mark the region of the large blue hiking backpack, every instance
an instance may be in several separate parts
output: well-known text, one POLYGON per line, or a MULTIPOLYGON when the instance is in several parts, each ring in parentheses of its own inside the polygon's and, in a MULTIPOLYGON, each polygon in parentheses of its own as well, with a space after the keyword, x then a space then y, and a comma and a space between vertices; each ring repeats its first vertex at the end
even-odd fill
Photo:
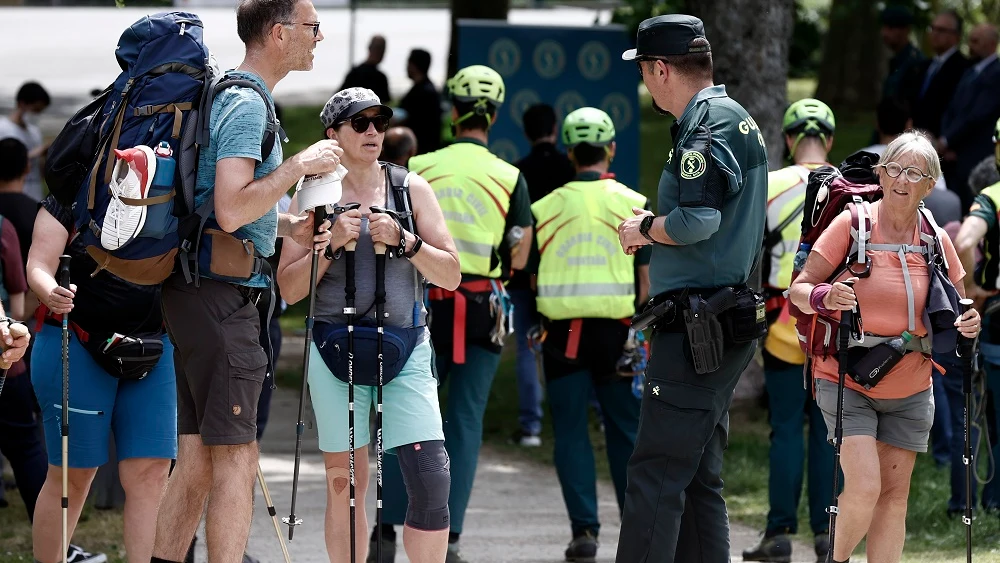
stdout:
POLYGON ((103 269, 133 284, 158 285, 172 273, 179 253, 185 255, 184 264, 189 261, 190 248, 196 248, 212 205, 193 209, 199 147, 208 144, 208 125, 212 102, 219 91, 232 86, 251 87, 264 98, 270 119, 261 145, 262 160, 272 151, 280 128, 266 94, 254 83, 220 74, 203 39, 203 24, 197 15, 184 12, 165 12, 144 17, 124 31, 115 53, 122 72, 106 90, 72 117, 50 147, 44 176, 50 191, 62 205, 72 205, 76 233, 98 266, 96 273, 103 269), (102 244, 101 229, 114 195, 109 187, 117 163, 116 149, 124 151, 142 145, 155 149, 166 141, 175 162, 173 174, 157 174, 145 200, 127 200, 131 204, 147 206, 145 224, 135 237, 110 249, 102 244))

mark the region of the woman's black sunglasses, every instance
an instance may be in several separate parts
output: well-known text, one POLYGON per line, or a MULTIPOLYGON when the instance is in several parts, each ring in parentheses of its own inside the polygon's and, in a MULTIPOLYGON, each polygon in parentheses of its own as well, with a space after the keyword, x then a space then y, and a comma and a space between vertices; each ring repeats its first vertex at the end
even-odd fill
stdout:
MULTIPOLYGON (((357 115, 352 117, 349 121, 353 129, 358 133, 365 133, 368 129, 370 124, 374 124, 375 128, 378 133, 383 133, 388 129, 390 120, 388 116, 383 115, 367 116, 357 115)), ((341 124, 346 123, 341 121, 341 124)))

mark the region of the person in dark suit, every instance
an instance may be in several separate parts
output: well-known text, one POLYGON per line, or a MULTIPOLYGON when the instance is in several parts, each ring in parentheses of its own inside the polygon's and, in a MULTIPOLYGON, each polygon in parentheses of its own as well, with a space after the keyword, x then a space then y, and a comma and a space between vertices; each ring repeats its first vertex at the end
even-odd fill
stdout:
POLYGON ((378 68, 384 57, 386 46, 386 39, 380 35, 376 35, 371 38, 368 48, 368 57, 364 62, 352 68, 348 74, 339 90, 355 87, 366 88, 373 91, 378 97, 381 103, 388 104, 390 100, 390 95, 387 78, 378 68))
POLYGON ((941 119, 953 96, 960 79, 969 65, 969 61, 959 50, 963 29, 963 19, 953 10, 947 10, 937 15, 929 27, 929 42, 935 55, 923 68, 920 89, 917 94, 912 113, 913 127, 927 131, 933 137, 939 136, 941 131, 941 119))
POLYGON ((967 185, 967 179, 972 169, 985 157, 993 152, 993 127, 1000 115, 1000 97, 996 94, 1000 86, 1000 61, 997 56, 998 32, 994 25, 985 23, 977 26, 969 33, 969 49, 972 65, 963 75, 958 84, 954 95, 942 118, 942 125, 936 148, 945 162, 955 162, 953 178, 946 178, 949 187, 957 192, 962 199, 963 209, 968 209, 973 201, 973 196, 967 185))
POLYGON ((884 80, 882 90, 882 98, 896 97, 905 100, 912 108, 919 86, 920 71, 926 60, 923 54, 910 40, 913 16, 911 11, 901 6, 892 5, 885 8, 880 16, 881 24, 881 36, 883 43, 893 54, 889 62, 888 73, 884 80))
POLYGON ((413 82, 413 86, 400 103, 400 107, 408 113, 404 123, 416 134, 417 144, 417 154, 423 154, 435 151, 440 148, 442 122, 441 118, 442 112, 440 95, 428 76, 428 72, 431 64, 431 56, 428 51, 421 49, 412 49, 407 64, 407 75, 413 82))

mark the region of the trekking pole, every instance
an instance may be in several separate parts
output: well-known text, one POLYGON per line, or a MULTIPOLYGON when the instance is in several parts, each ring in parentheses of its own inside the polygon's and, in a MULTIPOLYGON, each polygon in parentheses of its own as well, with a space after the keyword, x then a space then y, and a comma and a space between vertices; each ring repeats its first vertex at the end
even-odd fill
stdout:
MULTIPOLYGON (((345 255, 345 305, 343 312, 347 319, 348 329, 348 412, 349 434, 349 501, 350 521, 349 525, 350 539, 350 563, 356 563, 356 480, 355 457, 355 427, 353 361, 354 355, 354 318, 356 314, 355 299, 356 295, 355 276, 355 256, 357 241, 353 239, 344 245, 345 255)), ((360 208, 360 203, 349 203, 344 206, 336 206, 334 212, 338 214, 360 208)))
MULTIPOLYGON (((68 473, 69 401, 69 312, 62 314, 62 394, 61 417, 62 491, 61 505, 62 513, 62 547, 63 563, 67 563, 69 542, 68 531, 68 473)), ((59 259, 59 264, 57 274, 59 286, 70 290, 70 266, 71 256, 62 254, 59 259)))
POLYGON ((267 507, 268 512, 271 518, 284 557, 285 563, 291 563, 290 557, 280 529, 276 515, 276 510, 268 490, 260 464, 258 462, 257 475, 267 507))
MULTIPOLYGON (((304 432, 303 409, 307 387, 311 351, 310 347, 312 343, 316 293, 316 282, 318 267, 319 251, 314 247, 312 251, 312 257, 310 277, 308 315, 306 321, 306 331, 303 358, 303 371, 296 429, 296 441, 290 515, 282 520, 289 527, 288 534, 288 541, 293 540, 294 527, 302 523, 302 519, 296 518, 295 511, 298 481, 300 472, 302 437, 304 432)), ((319 206, 314 209, 314 235, 319 233, 319 228, 325 219, 325 206, 319 206)))
POLYGON ((383 409, 382 399, 383 385, 383 342, 385 298, 386 297, 385 284, 386 244, 375 241, 374 246, 376 257, 376 282, 375 297, 377 340, 378 376, 376 411, 376 448, 377 472, 376 539, 376 561, 382 562, 382 503, 383 445, 382 413, 383 409))
MULTIPOLYGON (((966 527, 966 547, 967 563, 972 563, 972 477, 974 469, 973 456, 971 449, 971 433, 970 429, 972 412, 972 377, 976 338, 961 337, 957 351, 962 360, 964 407, 964 444, 963 461, 965 468, 966 507, 963 522, 966 527)), ((962 317, 970 309, 973 303, 973 299, 962 299, 959 303, 962 317)))
MULTIPOLYGON (((854 309, 841 311, 838 335, 838 356, 839 364, 838 393, 834 442, 834 456, 831 506, 827 509, 830 515, 829 532, 830 545, 829 556, 832 562, 835 544, 836 520, 840 510, 838 509, 840 460, 843 435, 843 407, 846 375, 848 366, 848 346, 854 319, 854 309)), ((853 287, 853 281, 841 282, 849 287, 853 287)))

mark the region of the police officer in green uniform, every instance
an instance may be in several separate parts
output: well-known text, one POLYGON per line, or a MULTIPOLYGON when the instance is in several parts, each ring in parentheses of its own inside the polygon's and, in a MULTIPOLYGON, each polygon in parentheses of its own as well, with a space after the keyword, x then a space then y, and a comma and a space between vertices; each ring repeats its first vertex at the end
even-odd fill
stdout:
POLYGON ((636 446, 628 465, 627 489, 617 557, 617 563, 728 562, 730 551, 728 518, 722 494, 722 456, 728 440, 728 410, 736 383, 753 355, 755 339, 767 333, 762 299, 745 286, 761 250, 766 215, 767 157, 763 139, 753 118, 720 86, 714 85, 711 49, 699 18, 675 14, 646 19, 639 25, 636 49, 625 52, 622 59, 635 60, 656 109, 677 117, 672 129, 673 145, 658 186, 658 216, 641 210, 619 225, 620 245, 630 254, 648 244, 653 244, 650 268, 650 303, 636 321, 653 318, 654 328, 636 446))

